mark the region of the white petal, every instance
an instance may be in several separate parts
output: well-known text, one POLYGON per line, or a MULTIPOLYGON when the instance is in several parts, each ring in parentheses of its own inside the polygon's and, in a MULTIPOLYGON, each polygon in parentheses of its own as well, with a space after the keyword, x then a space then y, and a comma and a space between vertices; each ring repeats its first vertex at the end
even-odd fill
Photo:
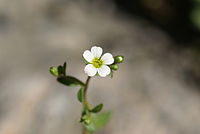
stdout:
POLYGON ((89 76, 93 76, 97 73, 97 69, 95 68, 94 67, 92 64, 87 64, 89 65, 86 65, 84 70, 87 75, 89 76))
POLYGON ((84 59, 91 63, 94 58, 93 54, 88 50, 84 51, 83 55, 84 59))
POLYGON ((104 77, 110 74, 111 71, 109 67, 105 65, 104 66, 103 64, 101 68, 97 68, 98 74, 102 77, 104 77))
POLYGON ((108 53, 105 53, 101 58, 102 61, 103 59, 103 64, 109 65, 113 63, 114 62, 114 58, 113 58, 112 54, 108 53))
POLYGON ((99 58, 101 57, 103 51, 101 47, 97 47, 95 46, 91 48, 91 53, 92 53, 94 57, 99 58))

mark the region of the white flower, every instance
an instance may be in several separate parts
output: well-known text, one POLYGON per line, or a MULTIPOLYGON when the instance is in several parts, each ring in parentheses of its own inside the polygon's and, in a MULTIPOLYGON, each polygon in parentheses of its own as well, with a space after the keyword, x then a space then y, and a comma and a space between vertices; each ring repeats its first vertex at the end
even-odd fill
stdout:
POLYGON ((86 65, 84 70, 85 72, 88 76, 92 76, 96 75, 97 71, 98 73, 101 77, 104 77, 110 74, 111 71, 109 66, 106 66, 112 64, 114 62, 114 58, 113 58, 112 54, 108 53, 106 53, 102 56, 101 56, 103 52, 102 48, 100 47, 93 46, 91 49, 91 51, 88 50, 84 51, 83 56, 86 61, 90 63, 86 65))

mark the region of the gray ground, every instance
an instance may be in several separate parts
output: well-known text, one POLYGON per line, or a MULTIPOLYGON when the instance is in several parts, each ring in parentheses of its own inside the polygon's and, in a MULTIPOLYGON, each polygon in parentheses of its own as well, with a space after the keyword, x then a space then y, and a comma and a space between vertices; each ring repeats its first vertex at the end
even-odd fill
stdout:
POLYGON ((68 61, 67 73, 78 77, 85 82, 86 76, 83 71, 84 65, 82 58, 82 54, 84 50, 88 49, 93 45, 101 46, 105 51, 113 53, 113 55, 123 54, 126 59, 124 63, 120 65, 120 70, 115 73, 113 79, 108 78, 95 78, 91 80, 89 91, 89 100, 93 101, 93 105, 103 102, 105 105, 104 110, 110 110, 113 112, 111 121, 105 128, 97 132, 97 134, 194 134, 200 134, 200 94, 195 86, 190 85, 184 79, 183 70, 191 66, 189 57, 179 56, 171 46, 173 42, 167 35, 150 24, 137 18, 131 19, 127 16, 117 13, 114 6, 116 5, 98 2, 87 3, 82 1, 78 2, 64 2, 61 0, 36 0, 32 1, 22 0, 14 1, 0 0, 0 61, 1 65, 0 70, 0 134, 79 134, 82 126, 78 123, 81 105, 76 99, 76 95, 77 89, 66 87, 56 82, 54 78, 49 74, 48 70, 49 66, 61 64, 65 61, 68 61))

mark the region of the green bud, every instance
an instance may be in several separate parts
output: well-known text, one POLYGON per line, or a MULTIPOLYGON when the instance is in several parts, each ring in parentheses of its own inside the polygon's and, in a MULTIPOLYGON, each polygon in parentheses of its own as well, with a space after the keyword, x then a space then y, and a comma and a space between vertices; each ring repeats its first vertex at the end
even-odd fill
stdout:
POLYGON ((83 101, 83 87, 81 87, 78 92, 77 95, 78 100, 81 102, 83 101))
POLYGON ((87 125, 88 125, 92 122, 91 121, 90 119, 86 119, 85 121, 84 119, 84 123, 87 125))
POLYGON ((50 69, 49 70, 51 74, 57 77, 58 75, 59 77, 59 72, 57 68, 58 67, 50 67, 50 69))
POLYGON ((115 64, 109 66, 111 70, 118 70, 119 68, 119 66, 115 64))
POLYGON ((84 122, 87 126, 88 125, 91 123, 91 119, 89 115, 84 115, 84 117, 83 115, 81 119, 83 123, 84 122))
POLYGON ((124 56, 122 56, 118 55, 120 56, 115 56, 114 59, 114 63, 122 63, 124 60, 124 56))

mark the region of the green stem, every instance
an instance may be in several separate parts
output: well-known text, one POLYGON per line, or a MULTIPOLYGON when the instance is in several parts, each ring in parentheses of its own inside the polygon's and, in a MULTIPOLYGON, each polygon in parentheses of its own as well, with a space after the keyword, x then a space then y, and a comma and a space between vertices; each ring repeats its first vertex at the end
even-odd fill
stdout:
MULTIPOLYGON (((89 82, 91 77, 88 76, 87 81, 86 79, 85 85, 83 91, 83 103, 82 101, 83 106, 81 107, 83 107, 83 111, 88 110, 89 110, 89 106, 87 100, 87 91, 89 82)), ((83 127, 82 134, 90 134, 85 128, 83 125, 83 127)))
POLYGON ((87 100, 87 91, 89 82, 91 77, 88 76, 88 77, 85 84, 83 92, 83 110, 88 109, 89 108, 87 100))
POLYGON ((82 134, 90 134, 83 126, 83 130, 82 134))

